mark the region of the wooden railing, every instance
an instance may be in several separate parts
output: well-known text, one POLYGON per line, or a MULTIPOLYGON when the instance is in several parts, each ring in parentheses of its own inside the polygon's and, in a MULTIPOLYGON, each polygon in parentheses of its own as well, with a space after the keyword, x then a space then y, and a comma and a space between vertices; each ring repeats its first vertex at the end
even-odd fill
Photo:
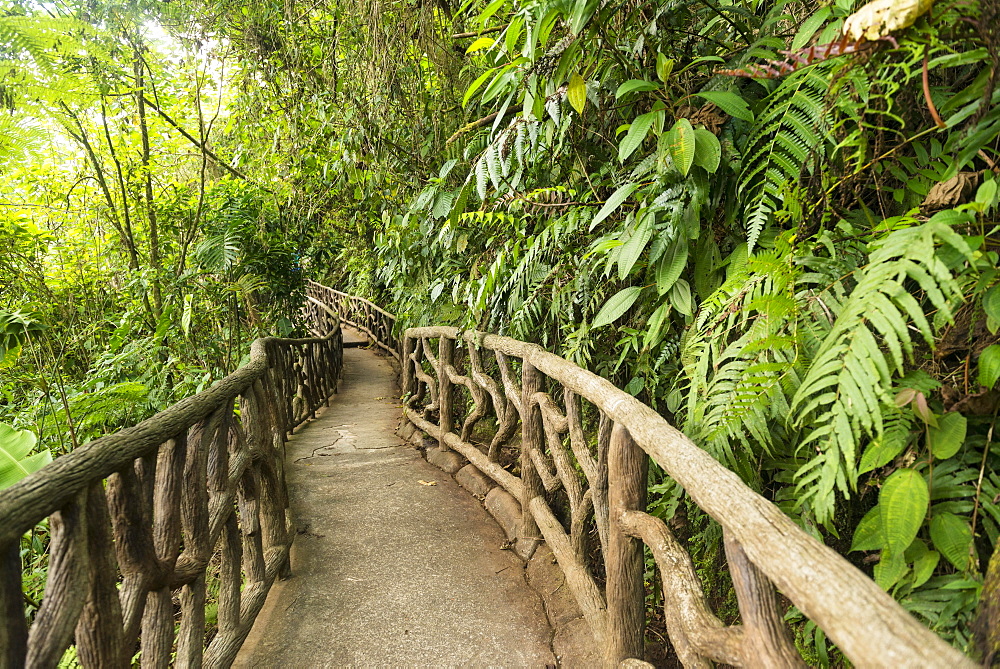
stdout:
POLYGON ((315 328, 329 328, 324 336, 307 339, 264 338, 253 342, 249 363, 204 391, 184 400, 133 427, 90 442, 0 493, 0 667, 55 667, 68 647, 75 644, 78 661, 85 667, 130 667, 137 652, 142 667, 228 667, 243 643, 275 577, 287 572, 289 546, 294 533, 288 525, 283 452, 287 433, 314 414, 336 390, 342 367, 342 335, 336 316, 313 304, 306 311, 317 319, 315 328), (29 627, 22 592, 20 545, 22 534, 48 518, 51 535, 45 595, 29 627), (217 620, 206 620, 206 608, 217 597, 217 620))
POLYGON ((395 316, 366 299, 345 293, 310 280, 306 288, 308 298, 326 305, 338 313, 343 322, 364 332, 371 338, 372 342, 398 360, 400 355, 399 342, 394 333, 396 322, 395 316))
POLYGON ((552 551, 604 654, 606 667, 643 655, 645 607, 643 543, 650 549, 661 575, 665 619, 673 647, 685 667, 709 667, 712 660, 730 665, 775 668, 805 666, 786 630, 776 589, 816 623, 858 667, 970 667, 976 665, 919 623, 863 573, 810 535, 652 410, 606 380, 532 344, 504 337, 446 327, 406 329, 401 360, 407 420, 438 441, 438 449, 458 452, 520 502, 522 517, 515 550, 526 558, 543 538, 552 551), (723 530, 725 552, 738 599, 742 625, 727 626, 710 610, 690 557, 662 520, 646 513, 647 458, 658 463, 723 530))

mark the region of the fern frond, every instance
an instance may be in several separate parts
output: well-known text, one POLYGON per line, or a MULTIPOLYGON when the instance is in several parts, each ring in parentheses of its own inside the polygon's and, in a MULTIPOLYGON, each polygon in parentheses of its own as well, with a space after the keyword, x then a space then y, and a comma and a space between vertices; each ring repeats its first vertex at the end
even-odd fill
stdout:
POLYGON ((812 68, 791 76, 769 96, 765 110, 758 118, 744 153, 743 168, 739 181, 739 185, 746 223, 748 247, 752 251, 772 214, 779 209, 797 183, 801 173, 811 154, 822 147, 826 141, 831 120, 825 101, 829 85, 828 69, 812 68))
POLYGON ((799 470, 797 477, 802 503, 809 503, 820 523, 831 520, 837 491, 847 496, 856 484, 859 441, 864 437, 880 438, 885 426, 883 407, 893 404, 889 392, 894 374, 902 374, 904 359, 912 354, 912 328, 932 345, 934 336, 924 310, 937 309, 950 321, 952 306, 962 299, 961 287, 938 256, 935 246, 940 240, 971 259, 970 249, 942 218, 936 217, 926 223, 899 230, 872 244, 870 263, 857 274, 857 282, 815 354, 790 406, 792 426, 808 431, 798 448, 812 450, 816 455, 799 470), (929 304, 924 307, 911 292, 914 283, 929 304))

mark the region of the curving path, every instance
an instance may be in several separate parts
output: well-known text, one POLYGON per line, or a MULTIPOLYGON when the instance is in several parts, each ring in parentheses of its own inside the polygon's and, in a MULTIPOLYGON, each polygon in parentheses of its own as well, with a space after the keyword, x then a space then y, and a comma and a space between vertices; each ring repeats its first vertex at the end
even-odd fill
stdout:
MULTIPOLYGON (((362 348, 345 348, 344 378, 331 405, 288 442, 287 470, 292 516, 298 531, 291 553, 292 578, 275 585, 234 667, 445 666, 556 666, 550 629, 539 596, 526 584, 523 564, 503 547, 506 537, 482 506, 443 472, 425 461, 413 447, 404 444, 394 433, 401 410, 393 371, 386 359, 362 348)), ((345 328, 345 343, 360 339, 345 328)))

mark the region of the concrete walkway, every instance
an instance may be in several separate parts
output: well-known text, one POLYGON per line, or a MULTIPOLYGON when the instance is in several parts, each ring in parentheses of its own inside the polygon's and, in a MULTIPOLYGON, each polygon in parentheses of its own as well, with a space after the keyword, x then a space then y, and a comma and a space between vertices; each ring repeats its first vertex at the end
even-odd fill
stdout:
POLYGON ((480 504, 447 476, 393 434, 400 415, 399 392, 389 362, 365 349, 347 348, 344 378, 331 406, 288 443, 288 478, 292 516, 299 532, 291 551, 292 579, 276 583, 234 667, 449 666, 556 666, 551 647, 552 635, 539 596, 526 584, 523 564, 503 547, 506 537, 480 504))

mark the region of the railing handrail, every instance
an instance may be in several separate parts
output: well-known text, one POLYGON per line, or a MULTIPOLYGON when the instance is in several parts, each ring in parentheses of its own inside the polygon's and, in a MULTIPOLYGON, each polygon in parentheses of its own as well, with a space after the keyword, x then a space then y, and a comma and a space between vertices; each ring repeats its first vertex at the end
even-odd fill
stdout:
POLYGON ((91 441, 53 461, 9 487, 0 491, 0 544, 16 539, 96 480, 105 478, 137 458, 154 453, 162 443, 181 430, 205 418, 245 390, 268 370, 267 346, 272 345, 301 345, 325 342, 336 335, 335 331, 326 336, 300 339, 269 337, 259 338, 252 343, 249 361, 205 390, 183 399, 135 425, 91 441))
POLYGON ((289 549, 294 532, 287 519, 288 496, 284 476, 284 446, 288 433, 315 414, 336 390, 342 367, 342 334, 338 314, 322 304, 307 300, 303 313, 325 335, 298 339, 266 337, 253 341, 248 362, 204 391, 188 397, 136 425, 92 441, 59 458, 0 493, 0 666, 54 666, 74 640, 83 666, 126 666, 139 648, 143 666, 229 666, 249 632, 275 578, 287 574, 289 549), (22 600, 20 543, 22 534, 48 517, 50 521, 49 565, 43 598, 29 630, 22 600), (206 647, 205 607, 209 580, 218 581, 217 632, 206 647), (181 622, 177 627, 173 599, 180 590, 181 622))
MULTIPOLYGON (((449 327, 408 328, 404 334, 405 350, 412 351, 412 340, 443 338, 518 358, 593 404, 610 419, 625 428, 635 443, 687 491, 696 504, 722 526, 757 567, 858 666, 957 668, 976 666, 972 661, 921 624, 876 583, 833 550, 805 532, 771 502, 749 488, 743 481, 653 410, 611 382, 539 346, 498 335, 449 327)), ((416 370, 404 359, 404 373, 409 376, 403 391, 413 390, 411 377, 416 370)), ((452 368, 446 370, 453 386, 468 379, 452 368)), ((619 521, 641 520, 625 511, 619 521)), ((637 536, 637 522, 632 522, 631 536, 637 536)), ((441 371, 442 359, 431 361, 441 371)), ((407 416, 417 418, 410 408, 407 416)))
POLYGON ((375 345, 389 353, 398 361, 400 360, 400 351, 398 339, 394 334, 397 322, 396 316, 367 299, 346 293, 311 280, 306 280, 307 298, 322 305, 324 296, 338 310, 341 320, 367 334, 375 345))

